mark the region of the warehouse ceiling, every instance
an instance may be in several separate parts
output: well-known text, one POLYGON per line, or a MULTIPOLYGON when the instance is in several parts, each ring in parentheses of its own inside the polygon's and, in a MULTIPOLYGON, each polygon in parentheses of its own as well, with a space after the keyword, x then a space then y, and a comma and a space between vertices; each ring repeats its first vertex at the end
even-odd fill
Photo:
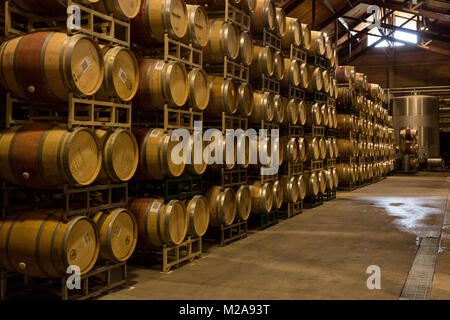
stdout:
POLYGON ((289 16, 299 18, 302 22, 311 25, 313 30, 320 30, 329 34, 338 45, 338 49, 344 62, 350 62, 371 48, 384 41, 393 47, 397 41, 402 44, 416 47, 446 55, 450 55, 450 1, 438 0, 387 0, 383 1, 365 0, 282 0, 278 2, 286 11, 289 16), (381 27, 378 34, 380 40, 368 46, 367 38, 369 34, 373 35, 366 22, 372 21, 372 14, 367 12, 369 5, 378 5, 381 10, 381 27), (392 38, 395 31, 402 31, 412 34, 416 34, 420 40, 416 45, 392 38), (405 23, 412 21, 417 24, 417 30, 406 29, 403 25, 394 23, 395 17, 404 15, 409 19, 405 23))

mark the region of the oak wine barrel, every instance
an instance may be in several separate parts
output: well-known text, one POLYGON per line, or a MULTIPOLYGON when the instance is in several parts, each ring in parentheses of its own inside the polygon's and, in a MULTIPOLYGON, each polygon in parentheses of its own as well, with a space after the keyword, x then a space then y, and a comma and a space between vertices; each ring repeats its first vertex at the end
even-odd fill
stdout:
POLYGON ((307 161, 315 161, 320 159, 320 148, 319 141, 317 137, 312 137, 306 136, 305 139, 307 159, 307 161))
POLYGON ((66 276, 68 267, 74 265, 79 266, 81 275, 88 273, 96 264, 99 253, 99 236, 94 222, 86 216, 77 216, 66 222, 63 221, 63 210, 47 209, 34 209, 16 213, 0 221, 0 265, 7 270, 38 278, 60 278, 66 276))
POLYGON ((209 226, 210 216, 209 204, 207 200, 204 196, 200 195, 195 195, 193 198, 187 201, 185 206, 188 219, 188 227, 187 232, 190 236, 197 237, 202 237, 206 233, 209 226))
POLYGON ((254 109, 252 114, 249 118, 251 123, 261 123, 261 121, 272 122, 274 118, 275 114, 275 108, 273 96, 272 94, 266 91, 262 92, 258 91, 254 91, 254 109))
POLYGON ((298 201, 299 193, 299 191, 297 179, 295 176, 289 177, 286 175, 282 175, 280 181, 280 185, 282 186, 283 190, 283 201, 286 203, 294 203, 298 201))
POLYGON ((308 114, 306 122, 306 126, 311 127, 312 125, 319 126, 320 126, 322 122, 322 118, 321 111, 320 107, 318 103, 311 103, 307 103, 306 107, 308 114))
POLYGON ((276 209, 280 209, 283 204, 284 196, 284 191, 282 186, 279 180, 278 180, 273 183, 271 188, 273 196, 273 208, 276 209))
POLYGON ((310 197, 313 196, 317 196, 319 193, 319 182, 318 177, 316 173, 312 173, 308 175, 305 175, 305 180, 307 181, 306 188, 306 196, 310 197))
POLYGON ((356 181, 355 172, 352 166, 348 164, 336 164, 336 169, 338 176, 339 181, 343 182, 344 184, 348 184, 353 183, 356 181))
POLYGON ((285 71, 285 60, 283 55, 280 51, 276 51, 274 54, 274 76, 275 80, 280 81, 282 81, 284 77, 285 71))
POLYGON ((240 35, 239 42, 239 61, 245 66, 249 66, 252 64, 253 60, 253 39, 251 33, 248 31, 242 31, 240 35))
POLYGON ((323 75, 321 69, 317 67, 311 66, 313 65, 308 65, 308 75, 309 83, 308 88, 307 88, 309 92, 320 91, 322 91, 323 85, 323 75))
POLYGON ((252 201, 252 214, 268 213, 272 210, 274 198, 273 200, 273 192, 270 183, 261 183, 260 181, 256 181, 250 186, 252 201))
POLYGON ((319 137, 319 142, 320 156, 320 160, 324 160, 326 158, 327 152, 327 148, 326 141, 322 136, 320 139, 319 137))
POLYGON ((295 46, 300 47, 302 39, 300 21, 296 18, 286 17, 286 31, 284 35, 282 37, 282 48, 285 49, 289 49, 291 48, 291 44, 295 46))
POLYGON ((186 35, 184 36, 185 42, 190 42, 194 45, 198 47, 205 47, 208 43, 209 29, 209 25, 208 16, 206 11, 203 6, 197 5, 191 5, 187 5, 187 13, 188 25, 186 35))
POLYGON ((237 213, 237 206, 236 195, 232 188, 225 188, 223 191, 221 186, 212 186, 208 191, 206 197, 208 200, 210 208, 210 225, 214 227, 231 225, 233 222, 237 213))
POLYGON ((241 116, 248 117, 250 117, 253 112, 254 108, 254 95, 253 88, 250 83, 242 82, 244 83, 241 83, 238 89, 238 110, 241 116))
POLYGON ((164 199, 144 198, 135 198, 130 201, 128 208, 134 215, 136 219, 138 227, 138 238, 137 247, 143 249, 158 248, 164 245, 179 245, 184 241, 187 233, 188 225, 188 218, 183 203, 178 200, 171 200, 166 204, 164 204, 164 199))
POLYGON ((280 84, 284 87, 289 87, 289 85, 296 87, 298 87, 301 83, 301 73, 299 61, 286 58, 284 60, 284 75, 282 80, 280 84))
POLYGON ((277 21, 276 20, 276 8, 272 0, 256 0, 256 4, 255 9, 251 16, 251 22, 252 34, 262 34, 264 29, 266 29, 270 32, 273 32, 275 30, 277 21))
POLYGON ((110 182, 124 182, 130 180, 134 175, 137 169, 139 161, 139 150, 135 136, 129 130, 121 128, 115 129, 98 129, 94 132, 99 140, 102 152, 102 166, 97 179, 100 183, 106 184, 110 182))
POLYGON ((286 124, 296 125, 298 125, 297 124, 299 120, 299 111, 297 101, 294 99, 289 99, 286 105, 285 115, 283 124, 288 125, 286 124))
POLYGON ((122 208, 112 209, 111 213, 102 212, 98 212, 93 218, 99 232, 100 252, 100 257, 105 261, 125 261, 129 259, 133 253, 137 244, 138 232, 137 222, 133 214, 126 209, 122 208))
POLYGON ((152 59, 143 59, 139 61, 140 65, 140 76, 139 87, 133 104, 137 109, 145 111, 152 111, 163 110, 166 104, 177 107, 181 107, 187 102, 189 94, 188 75, 185 67, 182 63, 173 61, 165 62, 164 60, 152 59))
POLYGON ((277 7, 276 8, 276 17, 275 32, 281 39, 286 36, 287 30, 287 19, 286 14, 283 8, 277 7))
POLYGON ((299 195, 298 199, 300 200, 304 200, 305 196, 306 198, 307 185, 306 181, 303 175, 301 175, 297 177, 297 182, 299 191, 299 195))
POLYGON ((236 113, 238 109, 239 100, 238 99, 238 93, 234 79, 225 78, 218 76, 208 76, 209 85, 210 91, 210 99, 208 107, 205 110, 205 114, 212 117, 216 117, 224 112, 229 115, 232 115, 236 113))
POLYGON ((172 177, 178 177, 183 174, 185 167, 184 155, 180 153, 176 155, 173 150, 182 141, 172 141, 170 134, 164 133, 164 129, 156 128, 152 129, 144 128, 135 128, 133 131, 139 146, 140 152, 138 170, 136 174, 136 178, 145 180, 150 179, 162 179, 167 176, 172 177), (174 154, 183 160, 178 164, 175 163, 173 158, 174 154))
POLYGON ((309 50, 308 48, 308 53, 313 56, 317 55, 320 56, 324 56, 326 48, 325 47, 325 37, 323 33, 319 31, 311 31, 311 44, 309 50))
POLYGON ((274 75, 275 69, 274 54, 269 46, 262 47, 255 45, 253 48, 253 61, 250 70, 250 78, 260 80, 263 74, 268 77, 272 77, 274 75))
POLYGON ((3 130, 0 134, 0 179, 28 188, 42 190, 61 189, 66 184, 78 186, 85 186, 91 184, 97 177, 100 171, 102 162, 102 152, 97 138, 90 128, 79 127, 69 132, 65 125, 53 125, 41 122, 19 126, 3 130))
POLYGON ((247 185, 244 185, 240 186, 236 193, 237 209, 237 215, 239 219, 239 220, 244 221, 248 220, 249 217, 251 212, 251 194, 250 187, 247 185))
POLYGON ((238 59, 240 46, 239 41, 240 36, 238 28, 232 22, 226 22, 222 19, 213 19, 209 21, 209 30, 208 43, 203 49, 203 55, 204 63, 211 64, 223 64, 225 56, 226 57, 233 60, 238 59))
POLYGON ((274 117, 273 121, 280 124, 284 122, 285 113, 286 109, 286 105, 288 102, 287 98, 284 97, 280 95, 275 95, 274 98, 274 117))
POLYGON ((336 69, 335 74, 337 82, 338 83, 346 83, 346 84, 350 83, 354 83, 355 77, 355 67, 353 66, 338 66, 336 69))
POLYGON ((312 38, 311 37, 311 30, 308 24, 304 24, 302 23, 300 24, 301 28, 301 38, 302 38, 301 42, 301 46, 304 50, 308 51, 310 49, 311 45, 312 38))
POLYGON ((83 97, 94 95, 100 88, 103 82, 105 72, 103 58, 100 48, 96 42, 87 35, 79 34, 70 36, 65 33, 44 31, 32 33, 3 42, 0 48, 0 84, 6 89, 18 97, 34 101, 47 102, 55 102, 68 101, 70 92, 83 97))
POLYGON ((204 111, 207 107, 209 103, 210 97, 210 89, 209 85, 208 76, 206 72, 202 69, 197 68, 193 68, 188 75, 188 102, 190 107, 194 110, 198 112, 204 111))
POLYGON ((341 159, 353 157, 355 154, 355 150, 353 141, 348 139, 339 139, 341 138, 337 139, 337 143, 339 152, 339 158, 341 158, 341 159))

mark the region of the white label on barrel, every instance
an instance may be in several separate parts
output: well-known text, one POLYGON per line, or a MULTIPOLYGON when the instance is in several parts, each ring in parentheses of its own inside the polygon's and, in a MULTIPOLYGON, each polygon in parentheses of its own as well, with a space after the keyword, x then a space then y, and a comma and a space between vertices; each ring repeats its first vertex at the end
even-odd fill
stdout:
POLYGON ((89 58, 87 57, 84 57, 86 58, 82 61, 81 65, 82 71, 84 73, 90 66, 89 58))
POLYGON ((155 69, 159 71, 159 70, 163 70, 165 63, 164 61, 161 61, 157 63, 155 67, 155 69))
POLYGON ((123 81, 121 82, 126 83, 127 77, 126 73, 124 72, 122 68, 120 68, 119 71, 118 76, 119 74, 119 78, 123 81))
POLYGON ((159 202, 154 202, 152 206, 150 211, 154 212, 158 212, 160 207, 161 207, 161 203, 159 202))
POLYGON ((90 241, 90 239, 89 234, 85 234, 83 237, 83 240, 86 247, 89 243, 90 241))
POLYGON ((119 237, 121 232, 121 230, 120 226, 116 226, 115 233, 116 237, 119 237))

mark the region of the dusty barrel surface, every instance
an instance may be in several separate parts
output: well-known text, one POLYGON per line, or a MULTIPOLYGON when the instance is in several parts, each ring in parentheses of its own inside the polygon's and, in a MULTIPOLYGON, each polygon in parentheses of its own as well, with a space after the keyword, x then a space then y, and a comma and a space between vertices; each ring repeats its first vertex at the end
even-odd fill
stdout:
POLYGON ((108 180, 116 182, 122 182, 130 180, 136 172, 139 160, 139 149, 134 135, 128 130, 120 128, 118 129, 98 129, 94 132, 99 140, 102 152, 102 167, 98 176, 97 180, 103 183, 107 183, 108 180))
POLYGON ((200 195, 196 195, 191 199, 187 201, 185 206, 188 219, 188 234, 195 237, 201 237, 206 233, 209 226, 210 216, 209 204, 207 200, 204 196, 200 195))
POLYGON ((167 176, 170 177, 178 177, 183 174, 185 167, 184 154, 173 152, 174 148, 178 145, 179 141, 172 141, 171 136, 165 133, 163 129, 157 128, 152 129, 142 128, 135 128, 133 131, 139 146, 139 163, 138 170, 136 174, 136 179, 162 179, 167 176), (180 163, 174 163, 174 156, 181 161, 180 163))
POLYGON ((148 45, 157 42, 164 42, 164 35, 166 31, 172 38, 181 39, 186 35, 188 27, 188 21, 187 8, 185 2, 182 0, 143 0, 138 14, 131 22, 132 33, 131 34, 133 42, 143 45, 148 45))
POLYGON ((72 131, 68 131, 64 125, 53 125, 46 123, 35 123, 6 129, 0 133, 0 178, 14 184, 20 185, 24 187, 42 190, 51 189, 60 189, 66 184, 78 186, 85 186, 91 184, 97 177, 101 169, 102 157, 99 142, 93 131, 87 128, 76 128, 72 131))
POLYGON ((85 97, 94 95, 100 88, 103 82, 104 74, 104 64, 101 51, 97 43, 90 37, 80 34, 70 36, 64 33, 44 31, 32 33, 12 39, 3 43, 0 47, 0 83, 6 89, 19 97, 32 100, 46 102, 53 102, 68 101, 69 94, 73 92, 77 96, 85 97))
POLYGON ((95 266, 99 253, 99 236, 94 222, 87 217, 79 216, 71 219, 67 222, 62 221, 63 215, 62 210, 48 209, 39 209, 20 212, 0 221, 0 265, 10 271, 40 278, 59 278, 67 275, 67 268, 72 265, 79 266, 81 274, 86 274, 95 266))
POLYGON ((129 210, 122 208, 112 209, 111 213, 98 212, 93 218, 99 232, 100 252, 100 257, 106 261, 127 261, 133 253, 137 244, 138 232, 137 222, 133 214, 129 210))
POLYGON ((224 58, 227 57, 232 60, 234 60, 238 57, 240 48, 240 42, 239 44, 240 36, 239 31, 235 25, 230 22, 226 22, 222 19, 212 19, 209 23, 209 28, 208 43, 203 49, 204 56, 203 57, 205 63, 210 64, 220 64, 224 63, 224 58))
POLYGON ((208 200, 210 208, 210 225, 216 227, 222 225, 227 226, 232 224, 236 216, 237 212, 237 206, 236 195, 232 188, 225 188, 224 190, 219 186, 212 186, 208 191, 206 197, 208 200))
POLYGON ((164 244, 169 245, 178 245, 182 243, 186 237, 188 225, 188 218, 186 214, 185 209, 181 201, 177 200, 172 200, 164 205, 164 199, 144 198, 135 198, 129 202, 128 208, 133 214, 136 219, 138 227, 138 238, 137 247, 144 249, 162 247, 164 244))
POLYGON ((172 61, 166 63, 164 60, 152 59, 143 59, 139 61, 140 65, 140 76, 139 87, 134 102, 137 109, 147 111, 163 110, 166 104, 177 107, 183 106, 187 101, 189 93, 188 82, 188 75, 184 64, 172 61))

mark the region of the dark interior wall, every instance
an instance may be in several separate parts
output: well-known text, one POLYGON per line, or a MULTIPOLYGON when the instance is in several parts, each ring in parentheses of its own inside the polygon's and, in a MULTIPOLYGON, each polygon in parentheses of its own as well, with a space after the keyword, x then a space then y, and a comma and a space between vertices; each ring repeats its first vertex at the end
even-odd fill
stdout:
POLYGON ((367 74, 370 82, 379 83, 385 88, 390 87, 434 86, 443 85, 450 85, 450 55, 446 55, 422 49, 423 48, 400 47, 395 49, 381 48, 375 48, 368 51, 363 55, 354 60, 350 64, 356 66, 357 71, 367 74))

